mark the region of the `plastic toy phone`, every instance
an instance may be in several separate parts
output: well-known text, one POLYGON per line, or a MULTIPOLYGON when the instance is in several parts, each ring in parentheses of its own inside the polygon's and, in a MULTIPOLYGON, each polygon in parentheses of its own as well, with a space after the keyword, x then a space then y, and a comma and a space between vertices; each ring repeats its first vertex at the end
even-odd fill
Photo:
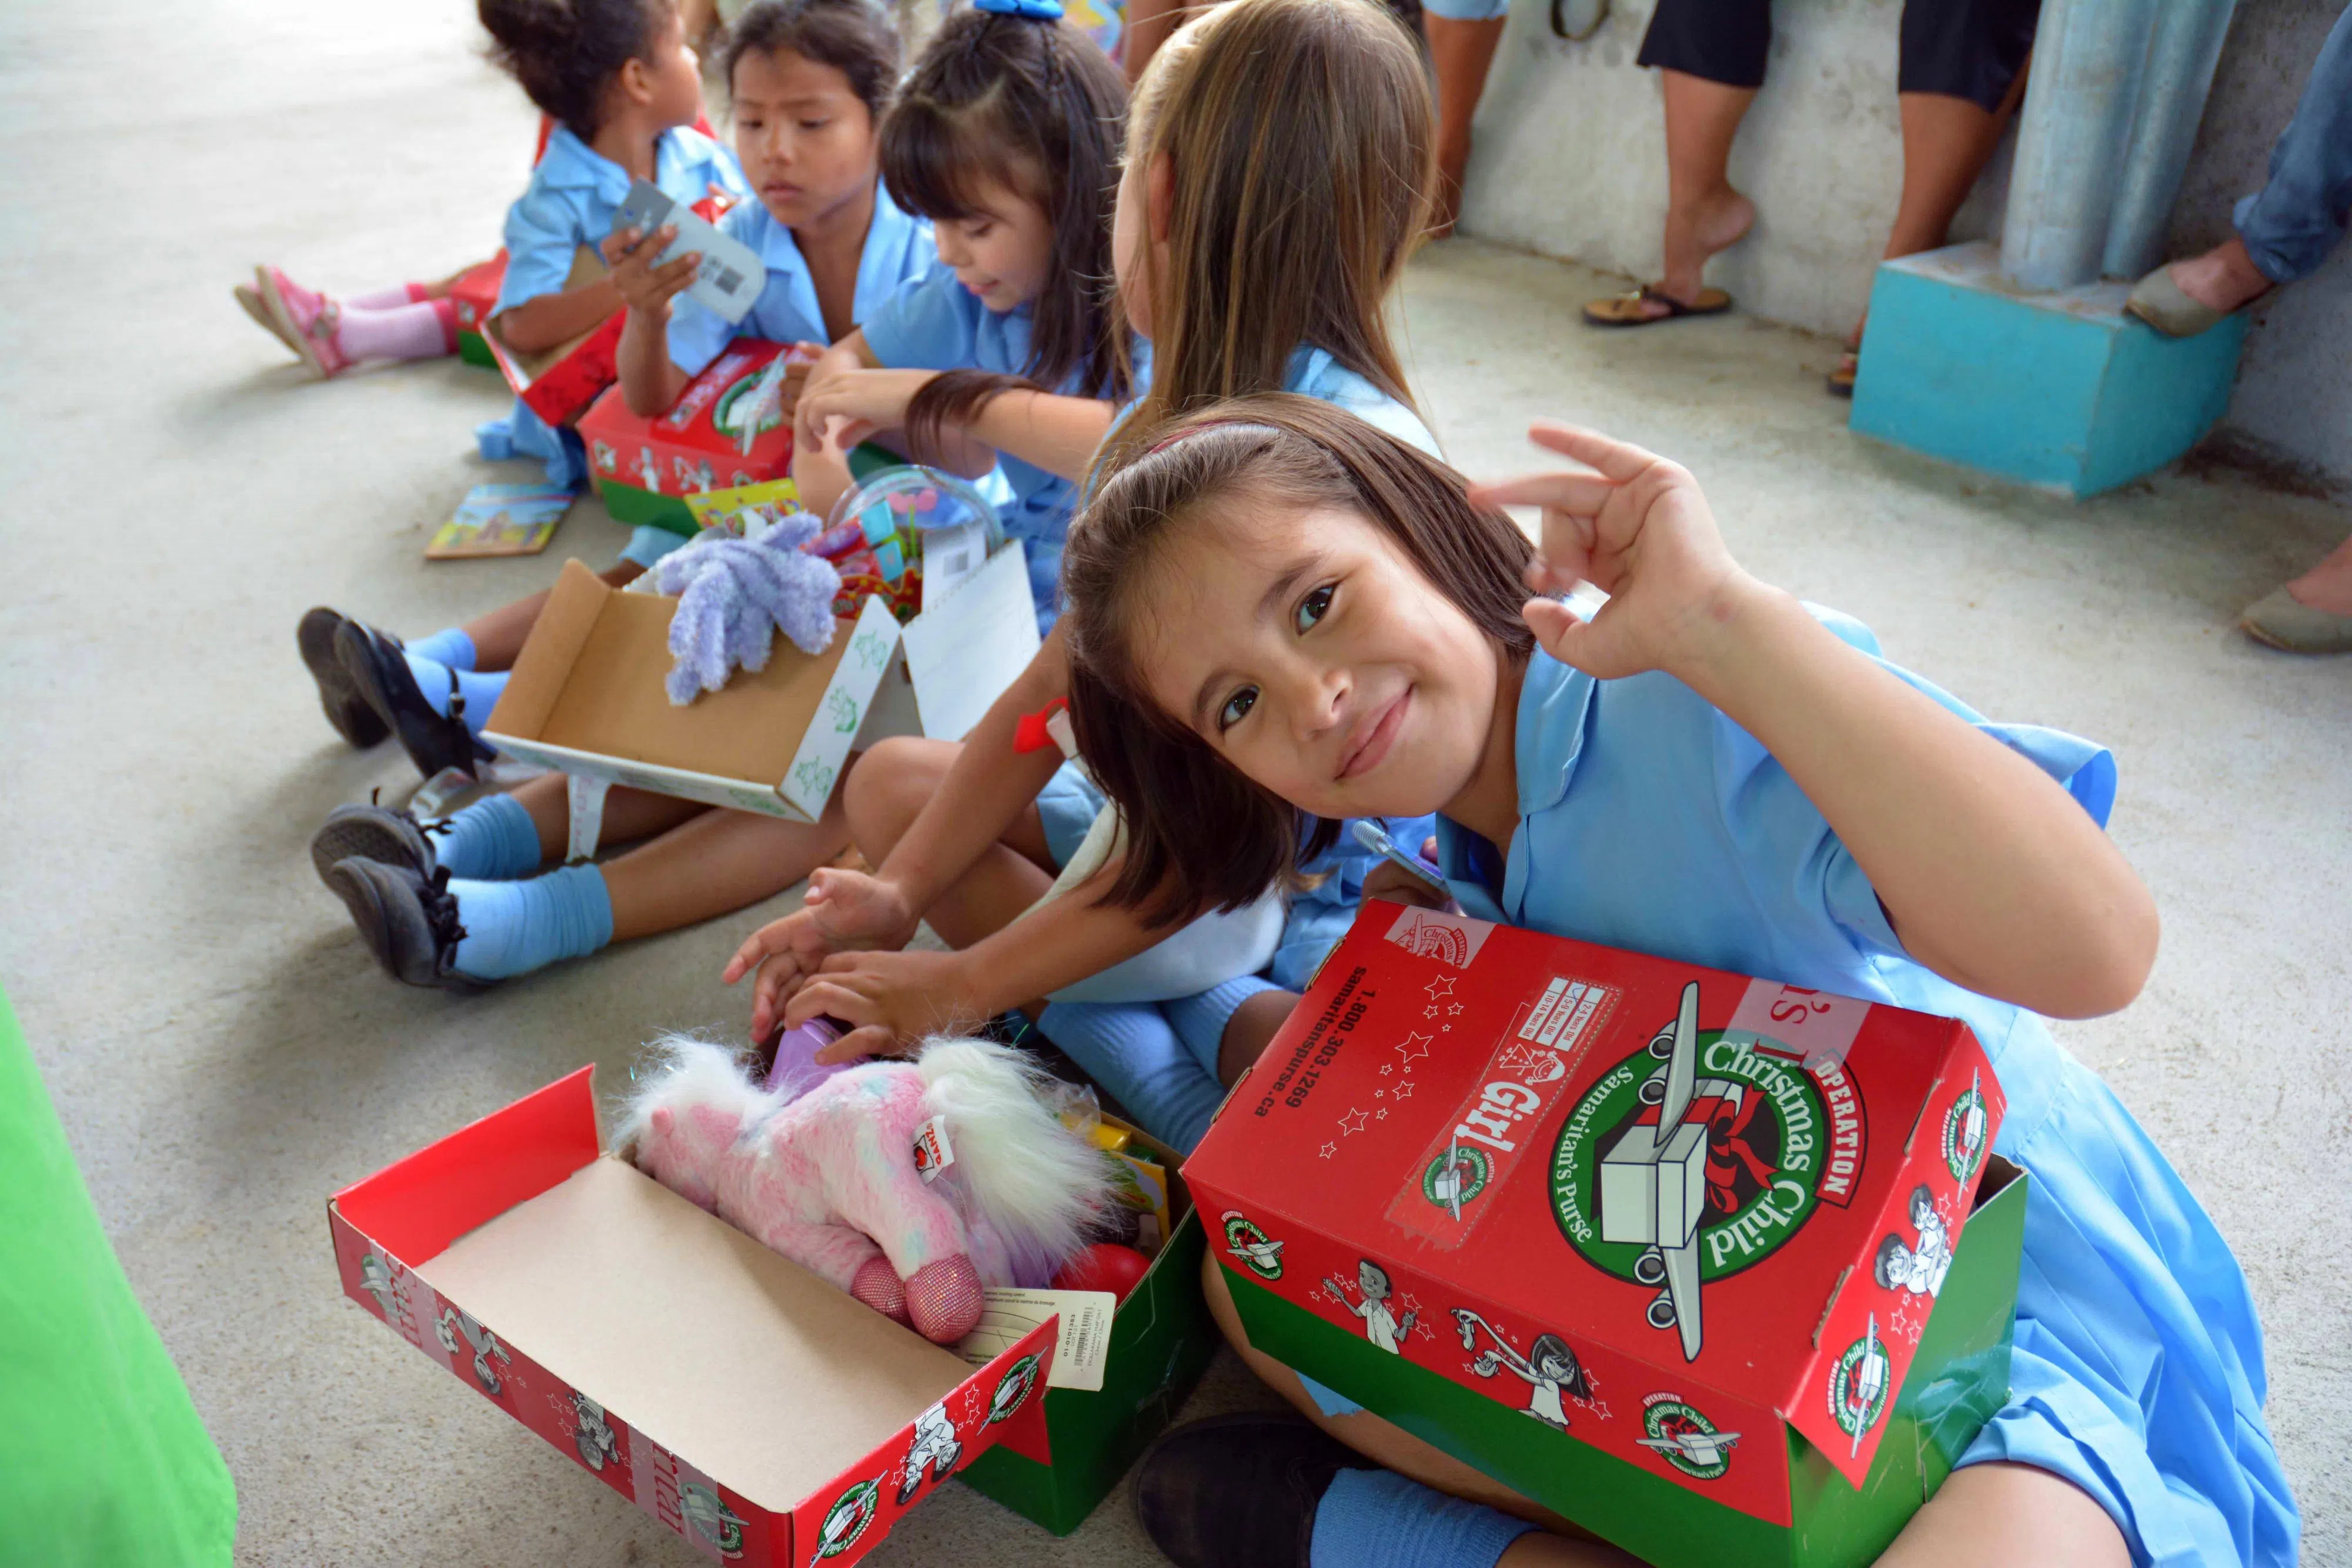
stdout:
POLYGON ((1366 819, 1357 819, 1352 825, 1352 831, 1360 844, 1428 884, 1434 890, 1449 898, 1453 895, 1442 873, 1433 862, 1402 850, 1386 831, 1376 822, 1366 819))

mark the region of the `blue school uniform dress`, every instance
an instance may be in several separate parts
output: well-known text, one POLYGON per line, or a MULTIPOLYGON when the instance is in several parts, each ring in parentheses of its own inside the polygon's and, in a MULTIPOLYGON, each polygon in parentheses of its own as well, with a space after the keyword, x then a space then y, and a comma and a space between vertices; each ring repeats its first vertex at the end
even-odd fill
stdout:
MULTIPOLYGON (((1054 1003, 1040 1020, 1040 1029, 1104 1086, 1153 1135, 1187 1153, 1204 1133, 1225 1092, 1216 1071, 1223 1036, 1234 1013, 1252 996, 1269 989, 1302 990, 1356 918, 1365 876, 1379 860, 1355 840, 1350 823, 1342 822, 1336 842, 1301 865, 1316 883, 1294 895, 1286 913, 1281 942, 1265 972, 1234 977, 1195 996, 1158 1003, 1054 1003)), ((1338 405, 1433 456, 1441 455, 1434 437, 1414 412, 1320 349, 1301 346, 1289 360, 1282 389, 1338 405)), ((1066 763, 1037 800, 1049 851, 1059 867, 1075 853, 1105 799, 1080 767, 1066 763)), ((1433 818, 1379 820, 1396 842, 1416 853, 1433 830, 1433 818)), ((1123 422, 1137 405, 1131 402, 1118 416, 1123 422)))
MULTIPOLYGON (((503 234, 509 262, 492 315, 565 287, 579 248, 602 246, 633 180, 620 165, 596 152, 570 130, 560 125, 553 130, 526 190, 509 209, 503 234)), ((692 128, 677 127, 665 132, 656 142, 654 183, 674 200, 689 204, 705 199, 713 184, 740 197, 750 193, 733 152, 692 128)), ((588 473, 582 444, 573 431, 551 427, 518 398, 509 416, 477 427, 478 444, 485 459, 497 460, 529 456, 543 459, 551 483, 578 486, 588 473)))
MULTIPOLYGON (((1962 1019, 1983 1042, 2009 1103, 1994 1148, 2031 1174, 2009 1398, 1959 1462, 2021 1462, 2064 1477, 2101 1503, 2123 1531, 2137 1563, 2175 1568, 2293 1563, 2300 1521, 2265 1425, 2262 1334, 2242 1270, 2200 1205, 2108 1087, 2058 1046, 2039 1016, 1955 987, 1908 956, 1864 873, 1803 792, 1762 746, 1682 683, 1659 672, 1601 683, 1536 652, 1518 702, 1516 734, 1519 823, 1500 862, 1485 840, 1439 818, 1439 862, 1462 909, 1473 916, 1962 1019)), ((2103 826, 2116 790, 2116 766, 2104 748, 2051 729, 1991 724, 1931 684, 1879 659, 1876 640, 1858 622, 1815 611, 1845 641, 2057 779, 2103 826)), ((1319 1389, 1330 1410, 1350 1406, 1319 1389)))
MULTIPOLYGON (((686 295, 673 302, 667 343, 673 364, 690 377, 701 372, 740 335, 785 344, 831 342, 810 270, 789 227, 776 220, 761 203, 752 200, 730 210, 717 226, 757 253, 766 270, 765 285, 749 313, 735 324, 686 295)), ((874 210, 862 251, 852 302, 853 320, 863 323, 899 287, 927 273, 937 260, 931 225, 898 208, 877 178, 874 210)), ((638 527, 623 558, 646 567, 688 541, 666 528, 638 527)))
MULTIPOLYGON (((866 343, 876 361, 887 369, 971 370, 1004 375, 1024 375, 1030 363, 1033 316, 1027 304, 1008 312, 994 311, 957 280, 953 267, 937 262, 927 275, 901 287, 861 323, 866 343)), ((1023 542, 1041 634, 1049 632, 1058 613, 1060 559, 1077 490, 1076 483, 1007 454, 999 454, 998 467, 1010 496, 1000 513, 1008 536, 1023 542)), ((1084 395, 1077 375, 1053 390, 1062 395, 1084 395)))

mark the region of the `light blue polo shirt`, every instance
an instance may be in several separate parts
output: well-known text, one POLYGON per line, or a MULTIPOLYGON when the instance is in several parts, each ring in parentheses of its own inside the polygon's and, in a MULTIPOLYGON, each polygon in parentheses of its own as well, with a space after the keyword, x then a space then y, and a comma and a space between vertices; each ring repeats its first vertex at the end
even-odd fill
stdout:
MULTIPOLYGON (((690 376, 701 372, 738 335, 787 344, 798 342, 831 343, 812 277, 791 230, 755 199, 735 207, 721 218, 718 227, 757 252, 767 270, 765 285, 750 313, 734 324, 683 294, 674 303, 667 338, 672 362, 690 376)), ((926 274, 937 260, 930 224, 899 210, 877 179, 874 212, 862 252, 853 299, 854 320, 863 324, 902 284, 926 274)))
MULTIPOLYGON (((493 314, 564 287, 579 247, 602 246, 632 183, 628 172, 594 151, 566 127, 557 125, 524 193, 509 207, 503 235, 509 259, 493 314)), ((675 201, 690 204, 705 199, 712 183, 740 197, 751 193, 732 152, 688 126, 667 131, 656 141, 654 183, 675 201)))
MULTIPOLYGON (((1281 390, 1331 403, 1433 456, 1443 457, 1434 434, 1408 406, 1381 390, 1366 377, 1339 362, 1328 350, 1302 344, 1289 356, 1281 390)), ((1141 402, 1141 392, 1120 409, 1113 425, 1122 424, 1141 402)), ((1139 373, 1148 388, 1148 345, 1139 345, 1139 373)))
MULTIPOLYGON (((1024 375, 1030 365, 1033 315, 1027 304, 1005 313, 993 310, 957 280, 953 268, 940 261, 924 276, 903 286, 861 322, 866 343, 877 362, 889 369, 972 370, 1004 375, 1024 375)), ((1042 633, 1050 630, 1058 612, 1058 583, 1064 542, 1077 495, 1077 483, 1002 452, 997 463, 1011 496, 1000 512, 1008 535, 1023 540, 1042 633)), ((1075 374, 1055 390, 1062 395, 1082 395, 1075 374)))
MULTIPOLYGON (((1535 650, 1518 702, 1515 737, 1520 821, 1500 866, 1486 841, 1442 816, 1437 819, 1438 862, 1465 915, 1570 937, 1966 1019, 1997 1062, 2019 1009, 1961 989, 1920 965, 1905 951, 1864 873, 1797 782, 1752 737, 1678 679, 1658 671, 1601 682, 1535 650)), ((1936 685, 1885 660, 1870 630, 1848 617, 1815 608, 1825 625, 1887 670, 2045 770, 2104 825, 2116 793, 2116 762, 2104 747, 2056 730, 1991 723, 1936 685)))

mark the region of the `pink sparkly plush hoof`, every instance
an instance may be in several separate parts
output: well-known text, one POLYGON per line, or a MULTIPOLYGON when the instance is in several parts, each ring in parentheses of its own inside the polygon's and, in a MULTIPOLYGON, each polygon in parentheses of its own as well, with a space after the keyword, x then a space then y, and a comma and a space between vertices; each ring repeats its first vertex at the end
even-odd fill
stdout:
POLYGON ((908 1291, 887 1258, 877 1256, 864 1263, 854 1277, 849 1292, 854 1298, 897 1322, 907 1324, 909 1321, 908 1291))
POLYGON ((939 1344, 954 1344, 965 1337, 977 1326, 984 1308, 982 1282, 970 1257, 959 1254, 926 1265, 905 1281, 905 1299, 912 1326, 926 1338, 939 1344))

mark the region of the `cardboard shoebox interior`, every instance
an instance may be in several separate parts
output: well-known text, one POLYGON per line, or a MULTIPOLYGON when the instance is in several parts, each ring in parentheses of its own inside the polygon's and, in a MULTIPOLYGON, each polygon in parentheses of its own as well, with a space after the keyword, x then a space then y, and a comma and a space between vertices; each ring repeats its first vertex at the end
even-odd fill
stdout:
POLYGON ((869 1546, 947 1470, 1001 1440, 1021 1443, 1044 1458, 1042 1411, 1030 1394, 1051 1364, 1053 1319, 979 1370, 893 1322, 601 1150, 588 1068, 335 1195, 329 1210, 345 1292, 509 1414, 704 1549, 757 1563, 805 1563, 834 1541, 845 1563, 869 1546), (919 1425, 951 1426, 956 1443, 936 1477, 922 1471, 919 1425))
MULTIPOLYGON (((504 314, 484 317, 478 327, 497 363, 516 394, 550 423, 560 424, 578 417, 615 379, 614 352, 624 322, 618 310, 552 348, 535 350, 518 350, 507 340, 504 314)), ((583 246, 577 251, 564 287, 568 290, 599 281, 610 272, 595 251, 583 246)))
POLYGON ((1716 1561, 1866 1563, 1948 1472, 1951 1458, 2004 1398, 2025 1183, 1989 1156, 2005 1102, 1977 1040, 1957 1020, 1373 901, 1196 1149, 1186 1169, 1253 1343, 1662 1568, 1716 1561))
POLYGON ((837 621, 835 640, 824 653, 806 655, 778 633, 763 670, 736 672, 723 688, 680 707, 670 703, 663 684, 672 663, 667 638, 676 599, 614 589, 577 560, 567 562, 485 727, 490 741, 511 754, 572 773, 740 809, 814 820, 852 750, 897 733, 960 740, 1034 655, 1039 646, 1023 553, 1017 543, 1001 550, 935 607, 901 628, 877 599, 867 598, 855 621, 837 621))

